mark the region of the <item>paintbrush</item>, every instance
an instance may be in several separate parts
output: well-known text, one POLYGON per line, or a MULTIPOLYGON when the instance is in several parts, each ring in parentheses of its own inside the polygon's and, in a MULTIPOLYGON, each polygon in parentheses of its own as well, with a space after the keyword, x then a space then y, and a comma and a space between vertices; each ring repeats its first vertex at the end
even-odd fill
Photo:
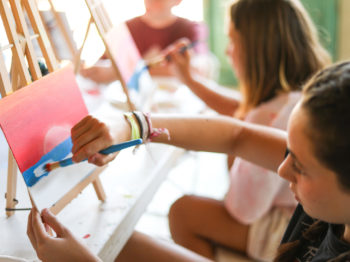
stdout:
MULTIPOLYGON (((165 61, 166 61, 170 62, 171 58, 169 54, 165 56, 161 56, 147 63, 146 64, 136 68, 133 73, 128 82, 127 85, 130 88, 134 88, 137 92, 139 89, 139 81, 143 73, 147 70, 148 70, 152 67, 157 65, 165 61)), ((180 48, 178 52, 182 54, 187 50, 194 47, 198 42, 199 41, 194 41, 180 48)))
MULTIPOLYGON (((134 139, 136 140, 132 140, 125 142, 113 145, 107 148, 100 151, 98 152, 105 155, 116 152, 129 147, 141 144, 142 143, 142 139, 134 139)), ((57 168, 62 167, 68 166, 73 164, 76 162, 73 162, 72 158, 68 158, 60 161, 49 163, 48 163, 44 166, 44 170, 47 172, 50 172, 57 168)), ((86 159, 82 160, 84 161, 88 160, 86 159)))
MULTIPOLYGON (((169 54, 165 56, 161 56, 150 61, 145 65, 145 68, 148 69, 153 66, 157 65, 165 61, 169 61, 168 62, 172 59, 171 58, 169 54)), ((182 54, 187 50, 191 49, 192 48, 198 43, 198 41, 194 41, 180 48, 178 52, 181 54, 182 54)))

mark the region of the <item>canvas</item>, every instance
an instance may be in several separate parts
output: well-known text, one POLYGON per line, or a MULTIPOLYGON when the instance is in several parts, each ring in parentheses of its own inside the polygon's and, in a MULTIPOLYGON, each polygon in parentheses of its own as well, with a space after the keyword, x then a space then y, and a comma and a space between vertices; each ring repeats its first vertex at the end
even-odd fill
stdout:
POLYGON ((52 206, 85 177, 91 174, 96 167, 86 161, 69 166, 56 169, 48 173, 44 171, 44 165, 49 162, 58 161, 71 156, 72 143, 70 136, 71 127, 85 117, 88 113, 77 84, 72 67, 67 67, 44 77, 0 100, 0 126, 12 151, 35 205, 40 211, 44 208, 48 208, 52 206))
MULTIPOLYGON (((72 60, 74 59, 73 55, 70 50, 67 42, 66 42, 62 32, 58 26, 52 11, 44 10, 46 11, 39 11, 42 19, 47 29, 49 38, 52 42, 53 47, 56 51, 59 60, 72 60)), ((77 48, 75 42, 73 38, 73 33, 69 26, 66 14, 64 12, 60 12, 56 11, 61 20, 66 33, 69 38, 69 42, 74 48, 75 52, 77 52, 77 48)), ((42 53, 40 49, 36 44, 36 50, 38 53, 42 53)), ((36 43, 34 40, 34 45, 36 43)))
POLYGON ((140 54, 135 43, 131 34, 125 22, 114 27, 110 30, 106 36, 106 41, 113 58, 117 65, 124 81, 129 88, 141 93, 146 92, 153 88, 153 82, 147 69, 145 63, 140 54))

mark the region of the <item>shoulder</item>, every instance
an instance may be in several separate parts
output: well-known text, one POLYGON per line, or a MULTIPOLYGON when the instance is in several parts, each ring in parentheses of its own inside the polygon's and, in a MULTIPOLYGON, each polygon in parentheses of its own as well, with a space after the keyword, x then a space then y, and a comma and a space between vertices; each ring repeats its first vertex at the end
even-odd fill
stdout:
POLYGON ((299 204, 298 204, 290 221, 283 237, 281 243, 284 244, 282 243, 292 242, 298 239, 300 239, 304 231, 308 229, 314 222, 315 220, 309 216, 304 212, 303 207, 299 204))
POLYGON ((141 16, 136 16, 138 17, 135 17, 126 21, 125 23, 126 23, 128 27, 133 27, 138 26, 146 24, 142 21, 141 16))
POLYGON ((175 23, 185 25, 192 25, 197 23, 195 22, 190 20, 182 17, 177 17, 175 21, 175 23))
POLYGON ((247 115, 245 119, 246 121, 254 123, 259 124, 270 126, 282 129, 286 129, 288 119, 292 110, 300 98, 301 94, 300 92, 292 92, 288 93, 285 93, 278 95, 272 99, 259 105, 259 106, 250 111, 247 115))
POLYGON ((185 18, 179 17, 178 16, 176 20, 173 25, 173 26, 187 28, 185 29, 190 30, 198 32, 205 32, 207 31, 207 27, 205 23, 203 22, 199 22, 190 20, 185 18))

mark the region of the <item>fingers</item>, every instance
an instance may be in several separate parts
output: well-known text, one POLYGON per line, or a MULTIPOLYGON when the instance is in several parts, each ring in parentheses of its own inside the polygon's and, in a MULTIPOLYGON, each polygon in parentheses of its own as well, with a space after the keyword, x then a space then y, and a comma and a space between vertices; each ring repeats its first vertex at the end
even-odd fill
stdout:
POLYGON ((184 51, 184 53, 181 53, 177 51, 171 54, 171 61, 172 61, 176 64, 178 64, 182 66, 185 66, 183 65, 189 63, 189 59, 187 51, 184 51))
POLYGON ((92 164, 94 164, 98 166, 102 166, 106 164, 115 159, 119 152, 117 152, 115 153, 106 155, 100 154, 95 154, 88 159, 88 162, 92 164))
POLYGON ((173 48, 172 51, 175 52, 183 54, 187 52, 189 46, 190 46, 191 43, 187 38, 183 38, 175 42, 175 44, 173 44, 173 48))
POLYGON ((108 146, 112 145, 112 139, 107 139, 102 135, 100 136, 94 140, 90 141, 84 145, 80 148, 76 152, 73 156, 73 161, 78 162, 82 161, 83 160, 95 157, 96 154, 103 149, 108 147, 108 146))
POLYGON ((88 115, 79 122, 71 129, 71 133, 72 141, 76 140, 77 139, 85 132, 90 129, 93 123, 93 117, 89 115, 88 115))
MULTIPOLYGON (((43 222, 53 229, 56 233, 57 237, 63 237, 69 232, 57 219, 48 209, 44 209, 42 212, 42 214, 43 222)), ((45 235, 47 235, 46 233, 45 235)))
POLYGON ((27 234, 34 249, 36 249, 37 246, 36 241, 35 235, 34 235, 32 219, 33 213, 34 212, 33 209, 32 209, 29 214, 28 218, 27 227, 27 234))
POLYGON ((73 156, 73 161, 78 162, 91 157, 98 152, 103 149, 113 144, 113 139, 110 133, 109 129, 106 125, 95 118, 88 116, 71 129, 73 146, 72 150, 73 156))
POLYGON ((84 64, 83 63, 80 67, 79 74, 86 78, 89 78, 94 73, 95 69, 94 67, 88 67, 84 64))
POLYGON ((48 235, 47 236, 46 230, 42 221, 41 217, 39 213, 36 209, 32 208, 29 219, 28 220, 28 224, 31 223, 29 224, 27 229, 27 233, 34 248, 35 248, 46 239, 48 235))
POLYGON ((165 49, 168 52, 172 52, 188 46, 191 44, 190 40, 186 38, 182 38, 176 41, 165 49))
POLYGON ((186 38, 181 38, 173 44, 169 46, 166 50, 167 54, 166 57, 168 61, 172 61, 172 56, 179 54, 181 54, 186 57, 188 56, 188 47, 190 46, 191 42, 186 38))

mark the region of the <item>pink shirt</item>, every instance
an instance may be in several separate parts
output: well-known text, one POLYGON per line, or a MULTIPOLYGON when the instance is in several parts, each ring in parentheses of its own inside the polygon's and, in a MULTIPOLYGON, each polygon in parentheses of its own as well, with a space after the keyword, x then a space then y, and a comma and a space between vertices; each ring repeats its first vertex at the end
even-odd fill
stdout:
MULTIPOLYGON (((289 188, 289 182, 279 177, 276 173, 253 164, 238 157, 237 156, 230 171, 230 186, 225 199, 225 207, 232 216, 243 224, 251 224, 264 215, 274 206, 287 206, 291 207, 296 206, 296 201, 292 193, 289 188)), ((288 94, 283 94, 261 105, 249 112, 245 119, 245 121, 286 130, 288 119, 293 108, 296 104, 301 96, 300 92, 292 92, 288 94)))

